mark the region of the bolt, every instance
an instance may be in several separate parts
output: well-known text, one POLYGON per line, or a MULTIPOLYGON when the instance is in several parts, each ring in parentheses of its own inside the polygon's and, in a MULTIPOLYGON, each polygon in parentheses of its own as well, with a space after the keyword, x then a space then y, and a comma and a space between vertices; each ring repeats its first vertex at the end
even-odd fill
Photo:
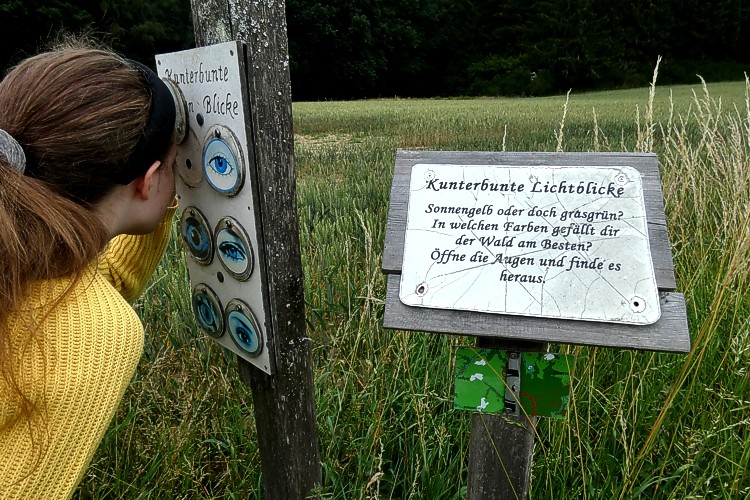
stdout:
POLYGON ((517 359, 518 357, 518 353, 516 352, 510 352, 508 355, 510 359, 517 359))

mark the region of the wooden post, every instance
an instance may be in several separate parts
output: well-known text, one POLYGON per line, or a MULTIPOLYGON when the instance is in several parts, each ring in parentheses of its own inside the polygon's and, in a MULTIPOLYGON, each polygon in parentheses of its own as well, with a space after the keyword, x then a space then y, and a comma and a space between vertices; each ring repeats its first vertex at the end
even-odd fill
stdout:
MULTIPOLYGON (((496 415, 473 413, 471 417, 471 429, 468 464, 468 480, 467 499, 472 500, 481 500, 526 499, 528 494, 533 453, 536 417, 527 417, 521 412, 520 416, 496 415)), ((546 350, 546 343, 510 341, 497 338, 477 337, 477 347, 507 350, 511 352, 529 352, 546 350)))
POLYGON ((302 272, 300 255, 294 167, 291 97, 284 0, 251 1, 247 0, 191 0, 197 46, 201 46, 233 40, 244 42, 247 47, 246 62, 251 121, 250 125, 258 183, 257 189, 262 225, 261 231, 265 257, 268 288, 269 328, 273 336, 275 373, 270 377, 238 357, 241 379, 252 388, 256 424, 261 456, 265 497, 272 499, 303 499, 322 481, 316 421, 310 340, 306 333, 302 272))

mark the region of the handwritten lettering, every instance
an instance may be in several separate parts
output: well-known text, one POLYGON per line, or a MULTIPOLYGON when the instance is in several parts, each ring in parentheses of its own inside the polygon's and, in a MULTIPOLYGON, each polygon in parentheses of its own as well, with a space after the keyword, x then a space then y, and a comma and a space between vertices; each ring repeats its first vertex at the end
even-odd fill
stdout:
POLYGON ((467 207, 445 206, 441 206, 430 203, 425 210, 425 213, 447 214, 464 215, 470 218, 474 217, 476 215, 492 215, 493 211, 493 205, 485 205, 481 207, 467 207))
POLYGON ((178 70, 174 69, 165 69, 165 76, 180 85, 188 85, 209 83, 222 82, 229 82, 229 68, 220 64, 216 67, 212 68, 204 67, 203 62, 200 62, 197 69, 186 68, 178 70))
POLYGON ((567 194, 584 195, 590 195, 609 196, 617 198, 621 197, 626 190, 622 187, 617 187, 613 181, 606 184, 593 181, 581 181, 577 184, 563 180, 558 182, 550 181, 543 182, 539 181, 535 181, 530 192, 535 193, 567 194))
POLYGON ((206 114, 216 114, 228 116, 232 118, 237 118, 239 111, 239 102, 235 99, 232 98, 232 94, 228 93, 222 98, 216 92, 212 95, 208 95, 204 97, 203 102, 204 110, 206 114))
POLYGON ((457 181, 443 181, 436 178, 428 180, 426 187, 434 191, 449 190, 455 190, 501 192, 508 192, 519 193, 524 191, 525 185, 521 183, 512 182, 506 183, 491 182, 486 178, 479 182, 467 182, 463 180, 457 181))

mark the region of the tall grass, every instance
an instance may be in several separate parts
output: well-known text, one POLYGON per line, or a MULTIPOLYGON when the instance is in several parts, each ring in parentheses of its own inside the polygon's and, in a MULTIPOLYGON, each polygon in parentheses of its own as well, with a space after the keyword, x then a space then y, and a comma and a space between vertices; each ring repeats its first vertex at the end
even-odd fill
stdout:
MULTIPOLYGON (((566 421, 540 420, 533 472, 531 498, 744 498, 750 496, 750 306, 747 251, 750 246, 750 83, 626 91, 530 99, 400 100, 294 104, 300 228, 309 332, 312 339, 323 479, 318 495, 324 498, 464 498, 470 415, 452 410, 452 347, 471 342, 471 338, 382 329, 384 283, 380 265, 395 149, 545 151, 655 151, 659 156, 679 290, 686 295, 693 348, 688 356, 585 347, 559 347, 576 355, 570 411, 566 421)), ((137 305, 147 327, 147 347, 140 369, 80 488, 79 497, 228 498, 262 498, 262 481, 249 389, 239 381, 235 359, 198 332, 191 319, 185 264, 175 241, 148 291, 137 305)))

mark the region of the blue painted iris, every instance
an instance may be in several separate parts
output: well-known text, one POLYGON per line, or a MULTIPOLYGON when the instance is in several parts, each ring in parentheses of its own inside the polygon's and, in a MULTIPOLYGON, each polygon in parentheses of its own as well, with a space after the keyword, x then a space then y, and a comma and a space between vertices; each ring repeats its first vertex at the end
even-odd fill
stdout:
POLYGON ((232 311, 227 317, 229 331, 239 346, 250 354, 255 354, 259 352, 261 347, 259 340, 259 336, 253 321, 239 311, 232 311))
POLYGON ((249 238, 242 227, 236 220, 229 218, 225 218, 219 224, 219 228, 216 233, 215 242, 218 257, 224 267, 237 280, 244 281, 248 279, 252 273, 254 264, 254 260, 253 251, 249 241, 249 238))
POLYGON ((217 154, 208 160, 208 165, 218 174, 224 176, 228 176, 233 172, 234 168, 230 161, 226 158, 219 154, 217 154))
POLYGON ((223 193, 232 194, 240 187, 242 177, 239 168, 240 166, 234 152, 227 143, 222 138, 214 137, 206 143, 203 154, 203 167, 205 177, 213 188, 223 193))
POLYGON ((195 315, 200 327, 212 336, 220 336, 220 322, 219 320, 221 312, 216 310, 214 304, 208 296, 201 294, 196 294, 193 298, 193 306, 195 315))
POLYGON ((210 237, 206 229, 196 217, 188 217, 183 224, 182 233, 183 239, 191 253, 197 258, 201 260, 206 260, 209 258, 210 246, 210 237))
POLYGON ((222 258, 228 259, 235 262, 245 261, 247 258, 247 253, 242 241, 238 235, 229 229, 225 229, 221 234, 222 241, 219 243, 218 247, 221 254, 222 258))

